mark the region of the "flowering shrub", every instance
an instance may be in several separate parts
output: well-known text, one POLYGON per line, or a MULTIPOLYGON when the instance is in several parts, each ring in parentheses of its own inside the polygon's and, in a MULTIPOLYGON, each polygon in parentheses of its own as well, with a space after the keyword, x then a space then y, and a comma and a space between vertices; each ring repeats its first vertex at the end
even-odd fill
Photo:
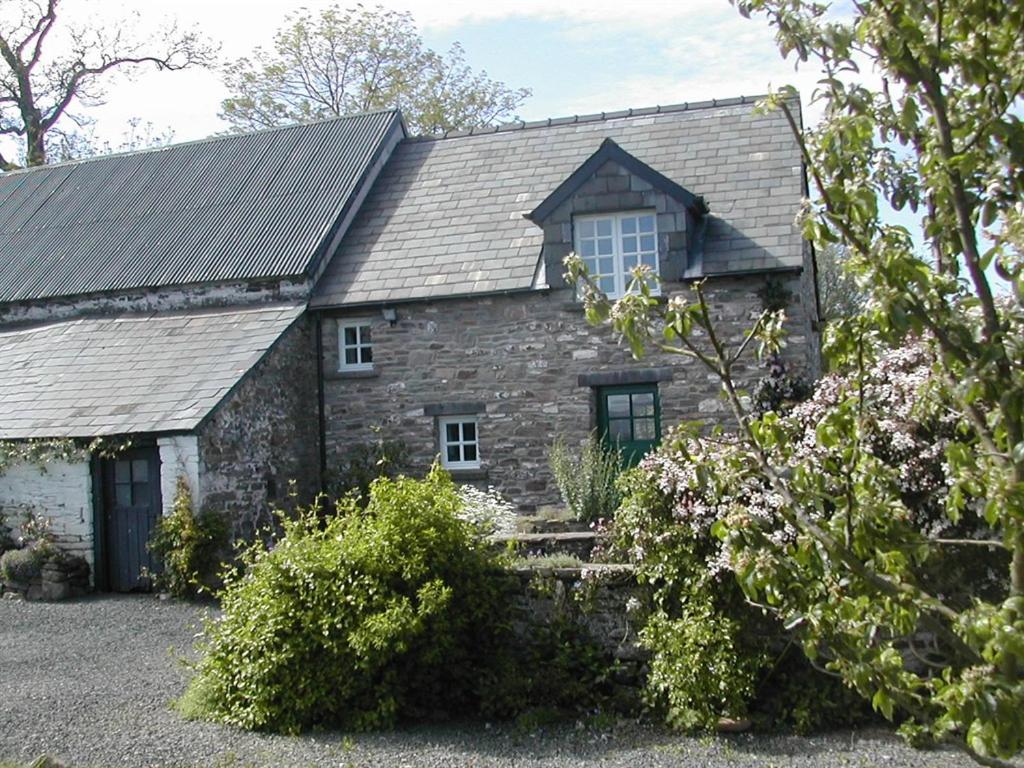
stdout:
MULTIPOLYGON (((734 578, 759 578, 766 568, 781 566, 772 555, 806 546, 783 512, 787 502, 766 480, 735 435, 679 430, 661 449, 648 455, 625 483, 626 497, 615 521, 618 550, 637 566, 640 577, 655 588, 656 606, 642 640, 656 654, 652 669, 652 693, 668 706, 670 719, 685 725, 708 725, 717 715, 742 713, 750 702, 764 696, 752 686, 769 654, 763 635, 783 636, 782 628, 748 608, 734 578), (720 689, 708 690, 688 673, 698 662, 726 669, 720 689), (696 613, 718 629, 723 641, 707 648, 693 633, 691 615, 696 613)), ((945 514, 951 488, 947 474, 946 451, 957 439, 957 421, 936 397, 928 398, 934 360, 925 344, 916 341, 885 354, 864 375, 830 375, 819 383, 812 398, 792 406, 784 418, 771 413, 762 419, 777 431, 768 459, 780 466, 792 466, 814 483, 824 498, 840 498, 851 491, 847 469, 851 450, 863 451, 860 461, 869 463, 878 498, 891 500, 866 522, 873 537, 892 542, 892 550, 879 553, 878 568, 893 568, 913 557, 923 582, 947 597, 964 601, 1002 581, 991 569, 992 556, 986 549, 966 545, 952 550, 929 548, 928 542, 955 535, 971 541, 991 535, 969 502, 956 524, 945 514), (855 447, 829 438, 835 422, 855 398, 861 415, 860 444, 855 447)), ((890 641, 912 642, 915 625, 890 628, 890 641)), ((832 509, 807 510, 822 525, 830 525, 832 509)), ((816 589, 823 585, 792 583, 792 589, 816 589)), ((790 629, 802 630, 809 617, 798 620, 790 629)), ((804 726, 815 724, 804 715, 804 726)))
POLYGON ((508 535, 515 533, 517 516, 511 504, 493 487, 483 491, 471 485, 462 485, 458 491, 460 506, 458 517, 472 524, 483 536, 508 535))

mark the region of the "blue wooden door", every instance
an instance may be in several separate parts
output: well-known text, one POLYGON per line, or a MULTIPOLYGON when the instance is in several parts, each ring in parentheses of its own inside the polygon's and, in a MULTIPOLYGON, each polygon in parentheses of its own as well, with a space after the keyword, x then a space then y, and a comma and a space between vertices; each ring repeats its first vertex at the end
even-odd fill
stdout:
POLYGON ((129 449, 115 458, 103 460, 103 473, 107 566, 107 579, 111 590, 122 592, 151 588, 151 581, 147 574, 158 572, 159 564, 150 554, 147 545, 161 513, 159 451, 154 447, 129 449))

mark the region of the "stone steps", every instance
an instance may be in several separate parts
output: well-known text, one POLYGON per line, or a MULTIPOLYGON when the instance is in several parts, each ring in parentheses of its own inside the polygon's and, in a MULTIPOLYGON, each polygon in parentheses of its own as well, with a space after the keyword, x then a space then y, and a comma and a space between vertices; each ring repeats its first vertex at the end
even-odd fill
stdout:
POLYGON ((524 557, 551 557, 561 555, 573 557, 583 562, 590 562, 595 548, 606 540, 606 536, 590 530, 520 533, 493 537, 493 541, 499 546, 504 547, 514 546, 517 555, 524 557))

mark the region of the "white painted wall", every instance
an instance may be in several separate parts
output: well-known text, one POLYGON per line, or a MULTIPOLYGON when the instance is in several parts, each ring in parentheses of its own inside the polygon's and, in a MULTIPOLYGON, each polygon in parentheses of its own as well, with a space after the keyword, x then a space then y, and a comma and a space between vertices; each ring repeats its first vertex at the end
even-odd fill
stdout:
POLYGON ((160 474, 163 515, 169 514, 173 506, 178 477, 183 475, 187 480, 193 497, 193 508, 199 510, 201 501, 201 489, 199 483, 199 461, 198 438, 194 435, 183 435, 179 436, 162 437, 157 440, 161 465, 160 474))
POLYGON ((82 556, 93 566, 93 543, 94 535, 91 474, 88 458, 77 462, 51 461, 41 467, 31 463, 13 465, 0 472, 0 506, 7 518, 7 524, 18 537, 22 516, 28 511, 51 520, 50 530, 60 548, 70 553, 82 556))

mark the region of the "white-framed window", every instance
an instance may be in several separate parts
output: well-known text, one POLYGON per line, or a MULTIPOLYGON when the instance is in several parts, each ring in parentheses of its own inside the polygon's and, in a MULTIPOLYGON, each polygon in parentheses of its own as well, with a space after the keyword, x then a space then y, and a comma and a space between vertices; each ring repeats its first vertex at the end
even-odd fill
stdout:
MULTIPOLYGON (((654 211, 634 211, 622 213, 581 216, 574 219, 575 251, 582 259, 590 275, 598 286, 609 298, 616 299, 624 296, 632 279, 631 271, 640 264, 650 267, 654 274, 658 276, 658 242, 656 216, 654 211)), ((660 294, 659 284, 654 280, 651 285, 651 293, 660 294)))
POLYGON ((476 469, 481 466, 479 444, 478 421, 476 416, 463 416, 442 417, 438 420, 440 436, 440 451, 443 467, 451 469, 476 469))
POLYGON ((373 354, 371 334, 371 323, 367 320, 347 320, 339 322, 339 360, 338 367, 339 371, 360 371, 373 370, 373 354))

